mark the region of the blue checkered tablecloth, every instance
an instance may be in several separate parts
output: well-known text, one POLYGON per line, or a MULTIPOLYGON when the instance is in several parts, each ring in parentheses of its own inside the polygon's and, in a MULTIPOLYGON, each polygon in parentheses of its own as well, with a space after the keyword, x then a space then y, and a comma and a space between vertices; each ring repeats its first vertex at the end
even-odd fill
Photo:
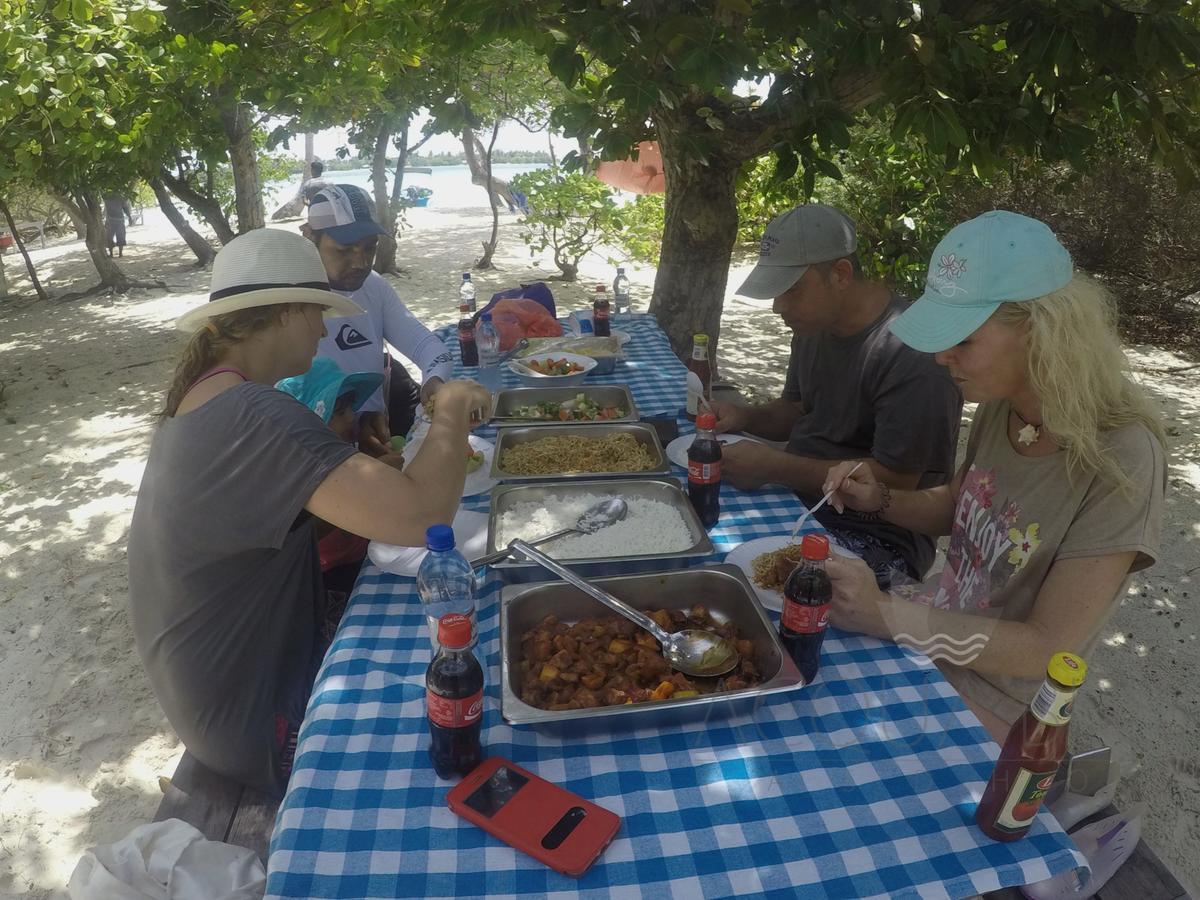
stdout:
MULTIPOLYGON (((974 809, 997 753, 996 746, 929 660, 888 643, 829 629, 816 682, 803 690, 765 699, 745 717, 572 738, 504 724, 499 711, 499 577, 490 573, 478 597, 479 646, 489 679, 482 740, 489 755, 501 755, 618 814, 623 823, 612 845, 582 878, 572 879, 554 872, 458 818, 445 805, 451 783, 437 779, 428 761, 423 678, 432 653, 413 579, 388 575, 367 563, 317 681, 301 733, 292 778, 277 820, 269 860, 267 896, 301 898, 492 897, 681 898, 752 896, 783 897, 959 897, 1042 879, 1085 863, 1053 819, 1043 811, 1026 839, 1006 845, 990 841, 973 824, 974 809)), ((676 412, 682 404, 684 371, 652 319, 621 317, 616 326, 633 333, 630 357, 608 381, 629 383, 644 414, 676 412)), ((723 488, 721 521, 711 534, 721 556, 740 542, 781 531, 803 510, 793 495, 772 491, 740 492, 723 488)), ((463 501, 468 508, 486 510, 487 496, 463 501)))

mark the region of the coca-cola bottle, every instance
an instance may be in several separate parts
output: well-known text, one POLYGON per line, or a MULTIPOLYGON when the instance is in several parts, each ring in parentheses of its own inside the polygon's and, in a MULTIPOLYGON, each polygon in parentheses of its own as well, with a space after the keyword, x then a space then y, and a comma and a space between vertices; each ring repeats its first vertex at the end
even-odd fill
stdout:
POLYGON ((459 307, 460 320, 457 327, 461 359, 461 364, 465 367, 474 367, 479 365, 478 347, 476 341, 474 317, 470 308, 466 301, 461 301, 459 307))
POLYGON ((1086 678, 1086 662, 1070 652, 1058 652, 1052 657, 1047 668, 1047 677, 1028 709, 1011 727, 976 811, 976 822, 986 835, 997 841, 1010 842, 1023 837, 1030 827, 1054 779, 1067 748, 1068 725, 1076 692, 1086 678))
POLYGON ((595 287, 593 307, 593 334, 598 337, 606 337, 611 336, 610 303, 605 284, 600 284, 595 287))
POLYGON ((832 598, 832 584, 825 570, 825 561, 830 553, 828 539, 821 535, 806 535, 801 542, 802 561, 786 579, 783 590, 784 598, 779 631, 781 642, 797 666, 806 683, 813 682, 819 668, 820 652, 828 621, 828 612, 832 598))
POLYGON ((696 435, 688 450, 688 490, 689 498, 701 522, 706 529, 711 529, 719 519, 720 509, 721 465, 722 454, 721 445, 714 435, 716 420, 713 413, 701 413, 696 420, 697 428, 696 435))
POLYGON ((484 758, 480 738, 483 701, 484 677, 482 667, 469 649, 473 632, 470 619, 460 613, 451 613, 441 617, 438 627, 438 638, 441 648, 426 671, 427 715, 431 734, 430 757, 437 775, 444 779, 467 774, 479 765, 484 758))

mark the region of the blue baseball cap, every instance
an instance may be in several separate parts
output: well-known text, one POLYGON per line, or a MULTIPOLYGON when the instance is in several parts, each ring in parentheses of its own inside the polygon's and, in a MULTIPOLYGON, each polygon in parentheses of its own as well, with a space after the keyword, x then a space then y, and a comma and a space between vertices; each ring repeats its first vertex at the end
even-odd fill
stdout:
POLYGON ((348 245, 373 235, 382 235, 386 232, 375 220, 374 205, 369 196, 362 188, 346 183, 323 188, 313 195, 308 207, 308 224, 313 231, 328 235, 339 244, 348 245))
POLYGON ((332 417, 338 398, 349 391, 354 393, 353 407, 357 412, 382 384, 384 376, 380 373, 344 373, 335 361, 326 357, 315 357, 307 373, 281 380, 276 384, 276 388, 296 398, 328 423, 332 417))
POLYGON ((1036 300, 1068 285, 1074 273, 1071 257, 1048 226, 1038 220, 1008 211, 994 210, 955 226, 938 244, 929 263, 925 292, 911 307, 889 324, 892 332, 906 344, 922 352, 936 353, 958 344, 986 322, 1002 303, 1036 300))

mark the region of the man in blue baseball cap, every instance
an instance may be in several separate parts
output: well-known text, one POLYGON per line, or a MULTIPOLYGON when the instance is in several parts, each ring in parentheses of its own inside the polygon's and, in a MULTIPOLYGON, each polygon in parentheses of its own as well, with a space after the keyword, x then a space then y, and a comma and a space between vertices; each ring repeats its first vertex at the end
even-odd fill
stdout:
POLYGON ((372 270, 379 236, 386 233, 375 219, 374 206, 366 191, 354 185, 342 184, 323 188, 312 197, 301 232, 316 244, 333 290, 353 299, 365 312, 361 315, 326 320, 327 335, 319 343, 318 355, 331 358, 346 373, 377 372, 386 378, 385 389, 377 391, 360 408, 357 425, 357 438, 360 449, 376 458, 387 453, 391 434, 405 434, 413 420, 417 403, 427 401, 452 374, 452 358, 445 345, 406 308, 387 279, 372 270), (410 378, 402 363, 389 355, 386 345, 390 345, 419 368, 422 378, 420 387, 410 378))
MULTIPOLYGON (((858 259, 856 226, 840 209, 814 202, 775 217, 761 239, 759 262, 736 293, 773 302, 772 308, 792 331, 790 359, 782 397, 769 403, 749 406, 714 401, 718 431, 743 431, 786 444, 784 451, 750 441, 727 445, 723 452, 723 476, 738 488, 751 489, 770 483, 787 484, 811 507, 820 499, 825 475, 832 463, 844 460, 863 461, 882 482, 899 489, 946 484, 952 475, 962 399, 947 373, 930 356, 905 346, 887 328, 910 304, 883 284, 865 277, 858 259)), ((891 584, 897 575, 920 579, 934 560, 934 541, 925 535, 851 511, 843 513, 825 506, 815 516, 840 544, 868 561, 880 584, 891 584)))

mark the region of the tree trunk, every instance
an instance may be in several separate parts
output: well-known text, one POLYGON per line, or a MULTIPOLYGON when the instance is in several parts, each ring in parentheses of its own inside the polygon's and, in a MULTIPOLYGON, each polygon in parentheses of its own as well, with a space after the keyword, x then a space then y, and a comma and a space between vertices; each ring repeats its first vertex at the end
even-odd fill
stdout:
POLYGON ((253 140, 253 122, 250 105, 229 97, 221 104, 220 117, 229 146, 230 161, 234 180, 238 233, 244 233, 253 229, 265 227, 266 216, 262 198, 257 155, 253 140))
POLYGON ((491 186, 489 195, 494 205, 497 199, 511 207, 516 205, 507 181, 490 174, 490 165, 485 165, 485 158, 491 154, 486 153, 472 129, 465 127, 462 134, 462 140, 466 162, 471 172, 472 183, 487 188, 490 180, 491 186))
POLYGON ((102 202, 98 195, 93 192, 77 193, 75 201, 85 217, 87 227, 85 241, 90 255, 99 275, 103 286, 120 293, 128 291, 130 287, 130 281, 107 253, 107 238, 104 222, 104 210, 102 202))
POLYGON ((6 297, 8 293, 7 283, 3 259, 3 250, 0 248, 0 300, 6 297))
MULTIPOLYGON (((489 241, 483 244, 483 254, 474 267, 481 270, 492 268, 492 260, 498 241, 498 234, 499 212, 496 189, 492 169, 492 155, 497 138, 500 125, 499 117, 493 125, 491 138, 484 159, 484 168, 486 176, 486 186, 491 204, 492 214, 492 231, 489 241)), ((506 183, 505 190, 508 195, 507 201, 511 208, 513 202, 506 183)))
POLYGON ((78 208, 68 196, 54 191, 52 195, 56 201, 60 204, 67 213, 75 230, 78 240, 84 240, 86 236, 86 219, 78 208))
POLYGON ((313 177, 312 172, 312 164, 314 160, 314 135, 311 133, 305 133, 304 137, 305 143, 305 161, 304 174, 302 178, 302 182, 313 177))
POLYGON ((375 271, 382 274, 396 271, 396 256, 395 217, 386 181, 387 152, 396 123, 394 117, 382 116, 376 136, 372 160, 372 182, 376 211, 376 220, 386 232, 380 236, 374 266, 375 271))
POLYGON ((165 185, 160 179, 151 179, 149 183, 155 194, 160 208, 196 256, 198 260, 198 265, 205 266, 212 262, 215 252, 209 243, 194 230, 187 221, 186 217, 179 211, 172 201, 165 185))
POLYGON ((229 243, 236 235, 217 200, 194 189, 186 180, 174 176, 164 167, 159 174, 163 181, 175 195, 191 209, 200 215, 212 228, 222 245, 229 243))
POLYGON ((649 313, 656 315, 677 354, 684 358, 690 351, 694 333, 708 333, 714 363, 731 253, 737 235, 738 217, 734 185, 741 163, 737 158, 711 153, 707 166, 687 157, 682 144, 686 139, 685 124, 660 114, 656 121, 666 180, 665 219, 662 246, 649 313))
MULTIPOLYGON (((15 224, 9 208, 4 200, 0 198, 0 213, 4 218, 11 233, 18 249, 24 260, 27 270, 39 299, 47 300, 48 296, 41 284, 23 241, 15 224)), ((0 291, 1 297, 5 291, 0 291)))

